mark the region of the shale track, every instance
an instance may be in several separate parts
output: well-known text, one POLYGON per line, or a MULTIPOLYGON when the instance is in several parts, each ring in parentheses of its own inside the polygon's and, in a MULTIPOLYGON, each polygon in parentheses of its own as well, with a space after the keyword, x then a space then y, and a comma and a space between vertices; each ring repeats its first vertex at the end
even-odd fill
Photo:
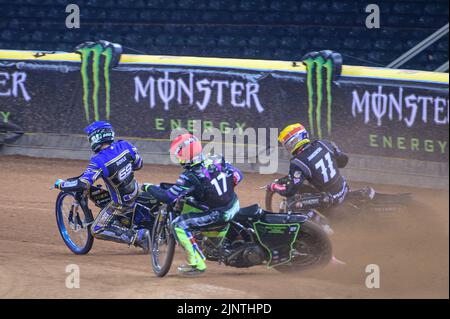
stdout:
MULTIPOLYGON (((97 240, 91 252, 85 256, 75 256, 65 246, 57 230, 54 213, 54 203, 58 191, 48 189, 57 177, 63 178, 78 175, 88 162, 82 161, 32 158, 0 155, 0 298, 410 298, 449 298, 449 192, 445 191, 400 188, 391 186, 373 185, 378 191, 393 192, 412 192, 417 202, 409 211, 390 214, 364 214, 348 216, 335 220, 333 226, 336 233, 332 237, 336 257, 347 265, 331 265, 323 269, 295 275, 283 275, 263 267, 244 269, 234 269, 208 262, 208 272, 200 278, 182 278, 173 269, 164 279, 153 276, 149 258, 137 249, 97 240), (365 284, 367 274, 365 270, 367 264, 378 264, 381 272, 380 289, 368 289, 365 284), (77 264, 81 269, 80 289, 66 289, 66 267, 70 264, 77 264)), ((268 175, 246 174, 245 180, 237 189, 243 206, 258 202, 264 204, 264 192, 257 188, 270 182, 275 176, 268 175)), ((148 165, 136 175, 140 182, 174 181, 178 172, 177 167, 148 165)), ((175 262, 182 262, 182 253, 178 252, 175 262)))

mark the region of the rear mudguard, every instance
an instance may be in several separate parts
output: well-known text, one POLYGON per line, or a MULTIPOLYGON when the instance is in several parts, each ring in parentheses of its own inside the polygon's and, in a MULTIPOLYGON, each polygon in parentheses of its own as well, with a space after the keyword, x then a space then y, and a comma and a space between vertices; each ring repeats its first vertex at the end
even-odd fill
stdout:
POLYGON ((369 203, 376 205, 387 205, 391 204, 396 205, 406 205, 411 203, 413 198, 411 193, 386 194, 380 193, 376 193, 374 199, 369 203))

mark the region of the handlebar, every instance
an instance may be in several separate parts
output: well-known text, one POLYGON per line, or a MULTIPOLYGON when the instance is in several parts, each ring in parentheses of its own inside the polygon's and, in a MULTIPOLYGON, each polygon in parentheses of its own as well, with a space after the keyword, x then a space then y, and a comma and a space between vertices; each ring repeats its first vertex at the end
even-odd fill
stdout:
POLYGON ((270 189, 270 185, 272 184, 287 185, 288 181, 288 176, 284 176, 284 177, 279 178, 272 181, 271 183, 264 186, 259 187, 260 190, 272 191, 270 189))

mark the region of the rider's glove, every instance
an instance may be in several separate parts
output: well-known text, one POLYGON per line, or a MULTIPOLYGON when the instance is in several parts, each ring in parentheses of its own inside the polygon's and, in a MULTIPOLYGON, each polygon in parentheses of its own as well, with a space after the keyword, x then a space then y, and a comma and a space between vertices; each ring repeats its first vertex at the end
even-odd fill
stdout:
POLYGON ((234 186, 237 186, 240 182, 242 179, 243 178, 241 173, 237 171, 233 172, 233 182, 234 186))
POLYGON ((62 179, 57 179, 54 184, 54 187, 58 189, 61 189, 62 185, 65 181, 62 179))
POLYGON ((276 183, 272 183, 268 185, 268 189, 273 192, 281 193, 285 191, 286 191, 286 187, 287 186, 276 183))

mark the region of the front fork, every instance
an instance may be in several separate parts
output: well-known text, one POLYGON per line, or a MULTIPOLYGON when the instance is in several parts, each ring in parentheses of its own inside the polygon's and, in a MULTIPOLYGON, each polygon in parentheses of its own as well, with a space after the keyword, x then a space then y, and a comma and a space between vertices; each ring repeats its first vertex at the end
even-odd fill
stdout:
POLYGON ((71 228, 74 232, 76 232, 83 228, 84 228, 83 222, 81 220, 78 210, 80 206, 78 202, 75 199, 72 203, 69 214, 68 218, 69 224, 71 228))
POLYGON ((74 198, 76 199, 72 202, 71 207, 69 212, 68 221, 71 228, 74 232, 76 232, 87 227, 89 224, 93 222, 92 213, 89 209, 86 204, 85 199, 81 198, 74 198), (80 207, 82 209, 84 213, 85 218, 84 222, 80 217, 79 211, 80 207))
MULTIPOLYGON (((168 227, 167 231, 168 231, 167 235, 173 235, 175 239, 178 244, 178 240, 175 232, 172 226, 173 217, 173 213, 168 209, 167 210, 167 205, 163 205, 160 209, 158 216, 157 214, 157 219, 155 219, 154 223, 157 223, 161 225, 161 227, 168 227)), ((166 235, 166 231, 162 233, 166 235)))

